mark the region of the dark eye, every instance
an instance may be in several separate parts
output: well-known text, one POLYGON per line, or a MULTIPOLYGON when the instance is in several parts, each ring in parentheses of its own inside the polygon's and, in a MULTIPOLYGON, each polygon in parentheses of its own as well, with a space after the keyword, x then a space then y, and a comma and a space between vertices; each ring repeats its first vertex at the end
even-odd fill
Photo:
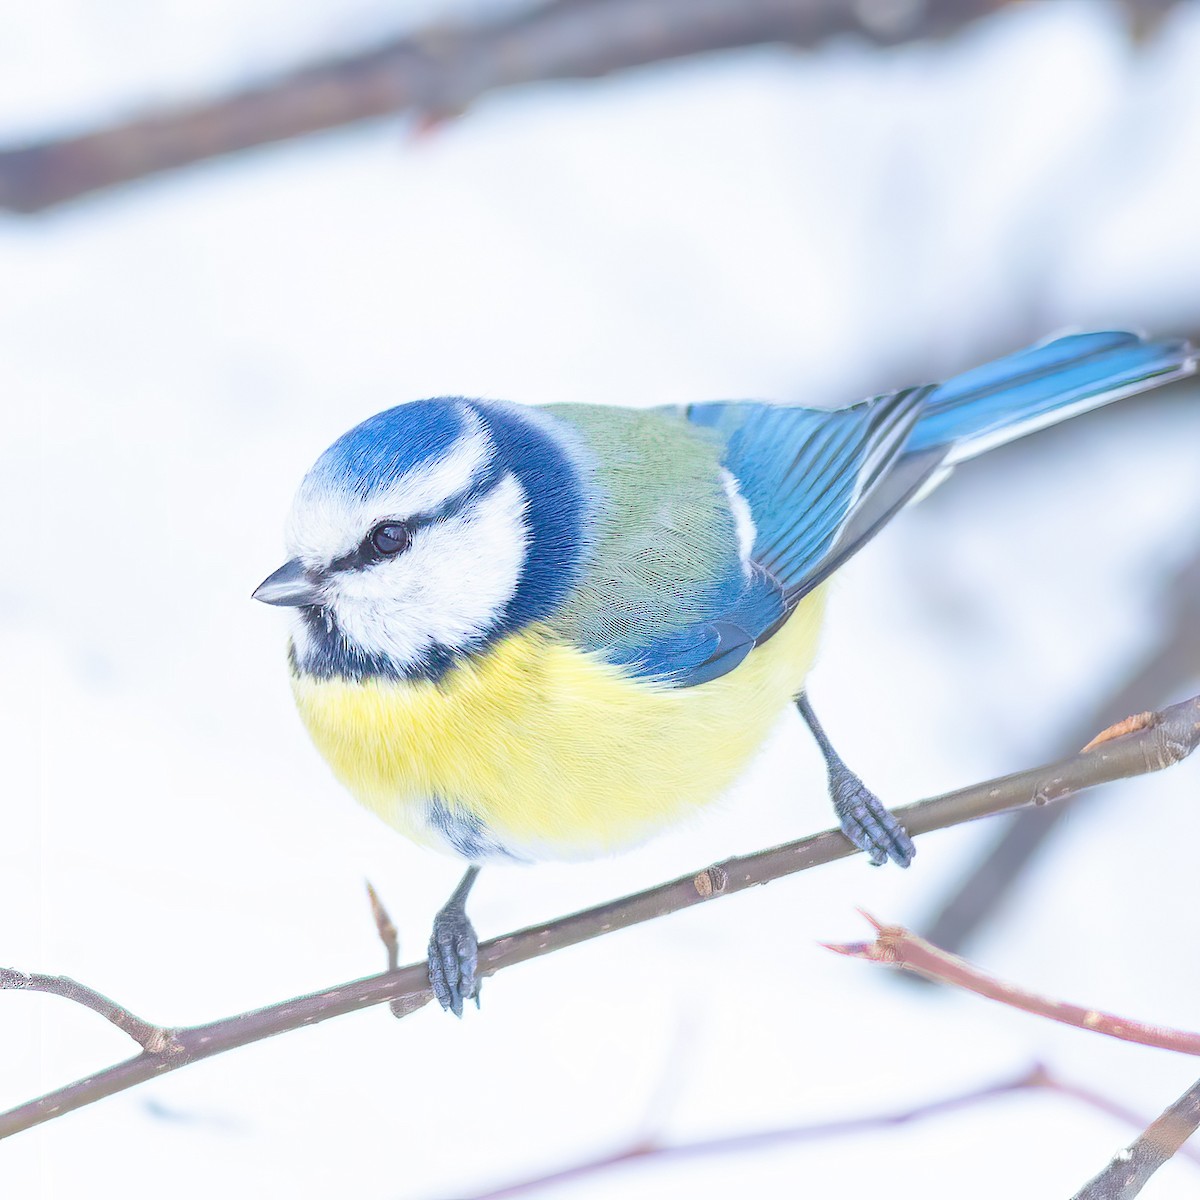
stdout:
POLYGON ((393 556, 402 552, 407 549, 411 541, 411 536, 407 526, 400 523, 383 523, 374 528, 369 536, 370 544, 377 553, 384 556, 393 556))

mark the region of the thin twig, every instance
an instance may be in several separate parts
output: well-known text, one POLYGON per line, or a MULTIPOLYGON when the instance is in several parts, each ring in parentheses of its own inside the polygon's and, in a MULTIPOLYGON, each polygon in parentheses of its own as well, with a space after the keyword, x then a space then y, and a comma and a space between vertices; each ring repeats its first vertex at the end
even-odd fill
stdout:
POLYGON ((366 884, 370 906, 377 931, 386 951, 389 971, 395 971, 399 965, 399 943, 397 929, 373 885, 368 880, 366 884))
MULTIPOLYGON (((222 98, 158 112, 73 137, 47 140, 0 151, 0 208, 31 214, 101 189, 250 148, 410 109, 428 124, 461 112, 486 92, 540 81, 589 79, 650 63, 732 48, 775 43, 810 46, 850 33, 882 45, 946 35, 1002 6, 1010 0, 935 0, 899 5, 892 0, 550 0, 536 7, 474 24, 438 24, 356 54, 320 59, 222 98)), ((1139 8, 1167 9, 1177 0, 1140 0, 1139 8)))
POLYGON ((79 1004, 99 1014, 131 1038, 149 1054, 171 1054, 178 1050, 171 1030, 147 1022, 97 991, 68 977, 25 973, 13 969, 0 967, 0 990, 27 991, 58 996, 79 1004))
POLYGON ((1200 1033, 1170 1029, 1038 995, 991 976, 960 957, 950 954, 901 926, 885 925, 863 912, 877 934, 875 941, 843 944, 827 944, 827 948, 851 958, 893 966, 920 975, 929 980, 950 985, 1029 1013, 1117 1039, 1200 1057, 1200 1033))
MULTIPOLYGON (((374 886, 368 881, 366 885, 371 909, 377 932, 384 945, 387 954, 388 972, 395 972, 399 966, 399 941, 397 929, 374 886)), ((424 1000, 418 1002, 407 996, 401 996, 389 1002, 390 1012, 399 1019, 423 1006, 424 1000)))
POLYGON ((1197 1081, 1132 1143, 1117 1154, 1105 1169, 1076 1193, 1072 1200, 1126 1200, 1139 1194, 1152 1175, 1176 1153, 1200 1125, 1200 1081, 1197 1081))
MULTIPOLYGON (((426 964, 422 962, 203 1025, 172 1030, 174 1053, 145 1053, 0 1114, 0 1138, 16 1133, 172 1070, 261 1039, 389 1001, 398 1001, 405 1013, 420 1009, 431 997, 426 964)), ((1048 803, 1112 780, 1142 775, 1175 764, 1190 755, 1200 743, 1200 695, 1162 710, 1148 726, 1056 763, 996 779, 894 810, 913 836, 1028 804, 1048 803)), ((724 862, 619 900, 485 942, 479 948, 479 969, 482 976, 602 935, 852 855, 858 851, 839 831, 829 830, 788 844, 724 862)))

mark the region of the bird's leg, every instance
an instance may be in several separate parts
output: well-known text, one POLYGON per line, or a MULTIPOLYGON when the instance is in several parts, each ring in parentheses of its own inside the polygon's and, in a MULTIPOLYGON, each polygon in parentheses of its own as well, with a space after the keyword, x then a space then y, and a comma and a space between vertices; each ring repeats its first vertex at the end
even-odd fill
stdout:
POLYGON ((868 855, 873 865, 882 865, 890 859, 901 867, 909 866, 915 853, 915 846, 901 825, 882 803, 845 764, 830 742, 815 714, 805 692, 801 692, 794 702, 820 748, 827 768, 830 796, 843 833, 857 847, 868 855))
POLYGON ((465 911, 466 900, 479 872, 479 866, 470 866, 449 899, 435 917, 428 955, 428 967, 430 982, 435 997, 443 1009, 449 1009, 458 1017, 462 1016, 464 1000, 472 997, 479 1006, 479 982, 477 978, 477 962, 478 944, 476 933, 465 911))

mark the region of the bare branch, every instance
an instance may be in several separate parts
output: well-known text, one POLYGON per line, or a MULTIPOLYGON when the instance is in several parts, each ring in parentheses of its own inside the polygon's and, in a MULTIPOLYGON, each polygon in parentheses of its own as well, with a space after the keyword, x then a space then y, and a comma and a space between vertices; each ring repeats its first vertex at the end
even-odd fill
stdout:
POLYGON ((1197 1081, 1132 1143, 1117 1154, 1106 1168, 1075 1194, 1072 1200, 1126 1200, 1139 1194, 1152 1175, 1176 1153, 1200 1125, 1200 1081, 1197 1081))
MULTIPOLYGON (((588 79, 651 63, 732 48, 774 43, 808 47, 850 33, 882 45, 948 35, 1012 0, 929 0, 897 4, 895 0, 549 0, 537 7, 477 25, 437 25, 357 54, 314 62, 225 97, 155 113, 73 137, 43 141, 0 151, 0 208, 31 214, 98 190, 231 153, 409 109, 429 121, 453 116, 490 91, 541 81, 588 79)), ((1124 0, 1131 12, 1145 18, 1169 9, 1178 0, 1124 0)))
MULTIPOLYGON (((422 962, 207 1024, 171 1030, 172 1052, 148 1052, 0 1114, 0 1139, 169 1071, 264 1038, 386 1002, 401 1016, 418 1009, 431 999, 426 963, 422 962)), ((1030 804, 1045 804, 1112 780, 1142 775, 1175 764, 1190 755, 1200 743, 1200 695, 1158 712, 1145 726, 1056 763, 993 780, 895 810, 912 836, 1030 804)), ((738 857, 622 899, 485 942, 479 949, 480 977, 608 933, 855 854, 855 848, 839 831, 831 830, 748 856, 738 857)), ((10 979, 27 978, 11 971, 10 979)))
POLYGON ((1122 1040, 1192 1055, 1200 1055, 1200 1034, 1161 1027, 1041 996, 1000 980, 898 925, 884 925, 865 912, 864 916, 878 932, 875 941, 826 946, 831 950, 853 958, 897 967, 936 982, 948 984, 1031 1014, 1122 1040))

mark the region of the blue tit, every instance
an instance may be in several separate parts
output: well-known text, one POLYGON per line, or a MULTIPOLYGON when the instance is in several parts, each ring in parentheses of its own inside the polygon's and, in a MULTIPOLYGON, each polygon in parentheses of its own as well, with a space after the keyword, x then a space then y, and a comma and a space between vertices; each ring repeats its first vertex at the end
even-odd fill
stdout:
POLYGON ((834 410, 744 401, 637 410, 595 405, 526 406, 458 398, 420 399, 372 416, 332 443, 301 482, 287 525, 288 562, 259 586, 256 599, 295 608, 289 652, 292 687, 304 725, 341 782, 386 823, 419 842, 454 853, 470 867, 435 923, 428 956, 431 985, 441 1005, 461 1015, 464 999, 478 997, 476 938, 464 906, 481 862, 584 858, 635 844, 714 800, 734 782, 787 708, 795 703, 822 747, 841 829, 876 862, 910 863, 914 850, 905 832, 830 747, 804 693, 830 576, 903 508, 966 459, 1042 426, 1190 373, 1196 364, 1188 344, 1101 331, 1051 340, 935 385, 910 388, 834 410))

